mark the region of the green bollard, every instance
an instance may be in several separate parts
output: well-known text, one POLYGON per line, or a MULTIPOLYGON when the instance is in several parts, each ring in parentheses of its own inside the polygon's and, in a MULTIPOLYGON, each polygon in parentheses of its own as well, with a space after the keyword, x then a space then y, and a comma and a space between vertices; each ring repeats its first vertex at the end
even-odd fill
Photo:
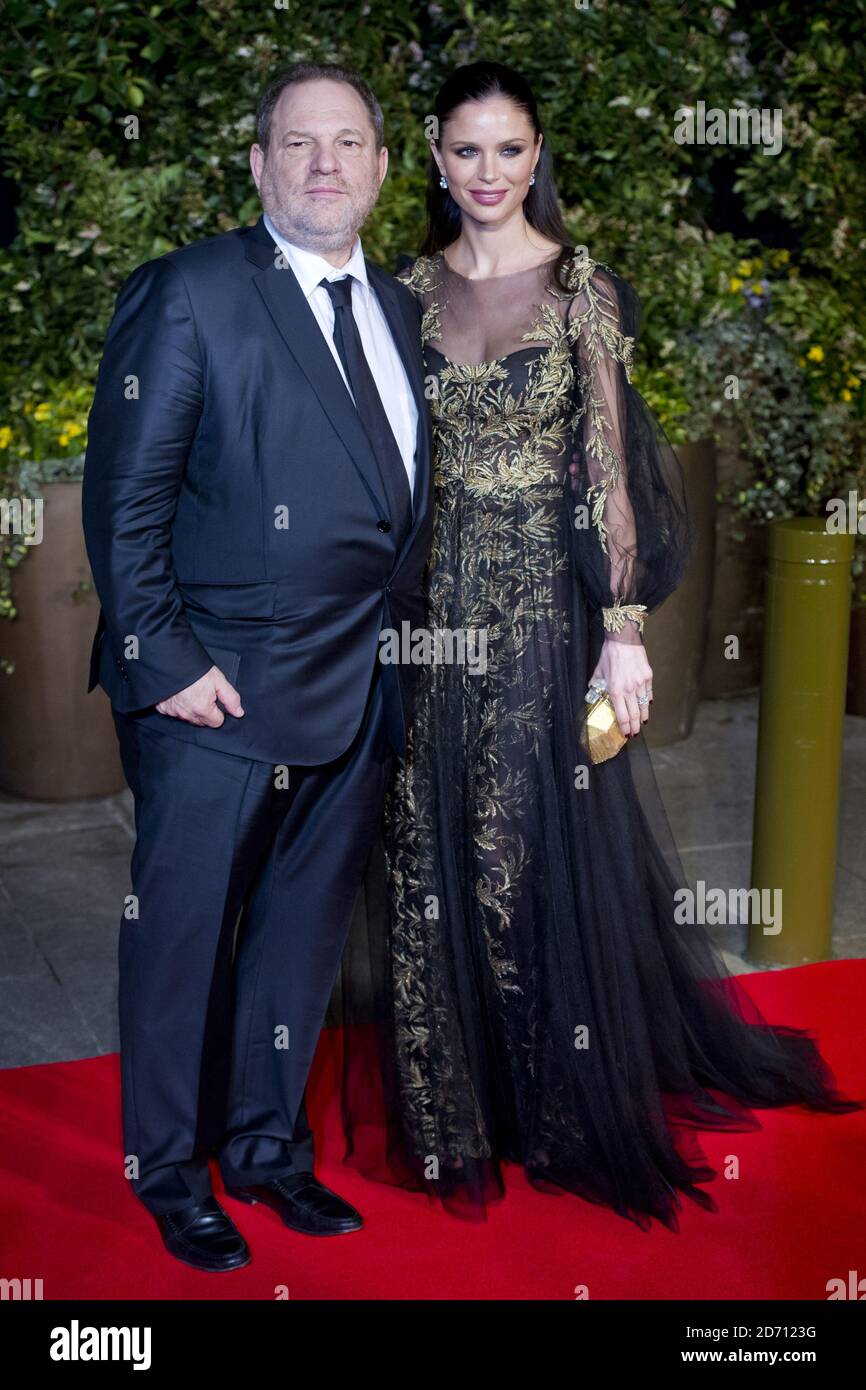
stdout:
POLYGON ((854 539, 851 533, 829 534, 822 517, 795 517, 771 523, 768 529, 768 556, 751 875, 752 889, 767 890, 766 902, 781 904, 781 926, 751 921, 748 957, 757 964, 797 964, 831 957, 833 906, 850 613, 850 574, 854 539))

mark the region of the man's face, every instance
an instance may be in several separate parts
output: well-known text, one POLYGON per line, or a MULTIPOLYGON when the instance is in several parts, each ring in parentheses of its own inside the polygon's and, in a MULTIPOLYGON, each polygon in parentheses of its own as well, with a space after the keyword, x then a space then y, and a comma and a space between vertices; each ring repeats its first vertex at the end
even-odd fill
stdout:
POLYGON ((291 243, 322 254, 350 249, 357 232, 375 204, 387 167, 387 149, 377 151, 373 126, 365 104, 354 88, 344 82, 322 79, 294 84, 284 89, 272 113, 267 157, 256 143, 251 149, 250 164, 262 204, 278 231, 291 243))

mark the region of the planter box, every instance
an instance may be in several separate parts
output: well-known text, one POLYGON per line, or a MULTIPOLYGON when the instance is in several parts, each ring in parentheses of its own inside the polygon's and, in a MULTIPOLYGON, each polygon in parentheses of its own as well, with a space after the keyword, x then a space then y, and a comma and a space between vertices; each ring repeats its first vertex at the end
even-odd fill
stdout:
POLYGON ((0 621, 0 655, 16 665, 12 675, 0 671, 0 789, 31 799, 54 801, 113 794, 125 787, 109 700, 100 688, 87 695, 89 654, 100 607, 91 581, 81 522, 81 483, 65 481, 44 485, 43 538, 12 572, 13 596, 18 616, 12 621, 0 621))
POLYGON ((656 612, 648 617, 643 636, 653 674, 654 702, 650 718, 642 732, 650 748, 684 740, 691 733, 701 692, 700 677, 704 662, 714 573, 716 506, 716 470, 715 445, 708 441, 677 446, 675 450, 682 465, 685 479, 687 504, 694 526, 694 543, 691 563, 681 584, 656 612))
POLYGON ((846 713, 854 715, 866 716, 866 605, 858 603, 852 606, 851 615, 847 685, 846 713))
MULTIPOLYGON (((700 698, 722 698, 754 689, 760 684, 763 641, 767 526, 746 521, 728 504, 717 504, 714 572, 707 642, 700 680, 700 698), (739 655, 735 660, 725 657, 726 638, 732 633, 739 638, 739 655), (743 540, 735 539, 734 533, 743 534, 743 540)), ((717 488, 749 476, 750 467, 740 456, 733 440, 729 443, 722 440, 717 446, 717 488)))

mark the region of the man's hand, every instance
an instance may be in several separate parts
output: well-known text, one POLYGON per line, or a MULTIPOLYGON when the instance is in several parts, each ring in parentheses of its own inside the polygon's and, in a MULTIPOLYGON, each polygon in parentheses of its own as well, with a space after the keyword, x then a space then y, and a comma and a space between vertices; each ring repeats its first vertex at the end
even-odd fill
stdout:
POLYGON ((225 716, 217 704, 217 698, 229 714, 240 718, 244 714, 240 696, 216 664, 193 684, 166 700, 159 702, 155 707, 160 713, 195 724, 216 728, 224 723, 225 716))
POLYGON ((621 732, 627 736, 638 733, 642 724, 649 720, 649 705, 638 706, 636 695, 645 693, 652 698, 652 672, 642 643, 633 644, 606 638, 596 667, 591 678, 603 677, 607 684, 607 691, 613 703, 621 732))

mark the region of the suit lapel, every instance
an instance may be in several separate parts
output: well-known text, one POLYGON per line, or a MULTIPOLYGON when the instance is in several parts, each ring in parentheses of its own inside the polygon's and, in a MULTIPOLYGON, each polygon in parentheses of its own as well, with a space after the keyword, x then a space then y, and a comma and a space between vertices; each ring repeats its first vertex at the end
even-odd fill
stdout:
MULTIPOLYGON (((277 328, 356 465, 380 517, 388 516, 378 465, 349 392, 312 311, 290 267, 277 268, 278 251, 261 218, 253 227, 242 230, 247 258, 259 268, 253 280, 277 328)), ((410 326, 400 304, 396 286, 382 269, 366 261, 368 276, 381 305, 406 370, 418 411, 413 524, 395 560, 395 572, 427 521, 432 473, 429 409, 424 392, 424 365, 420 337, 410 326)))
POLYGON ((353 460, 375 505, 378 517, 388 515, 377 464, 361 421, 338 367, 322 334, 317 321, 290 267, 279 268, 276 262, 278 250, 261 220, 245 234, 247 257, 260 268, 253 280, 272 319, 353 460))
POLYGON ((411 328, 399 301, 399 292, 392 278, 365 258, 369 279, 378 297, 406 371, 418 412, 418 422, 416 438, 416 473, 413 494, 413 523, 397 559, 398 566, 411 547, 422 526, 429 503, 431 475, 431 451, 428 401, 425 396, 425 369, 419 333, 411 328))

